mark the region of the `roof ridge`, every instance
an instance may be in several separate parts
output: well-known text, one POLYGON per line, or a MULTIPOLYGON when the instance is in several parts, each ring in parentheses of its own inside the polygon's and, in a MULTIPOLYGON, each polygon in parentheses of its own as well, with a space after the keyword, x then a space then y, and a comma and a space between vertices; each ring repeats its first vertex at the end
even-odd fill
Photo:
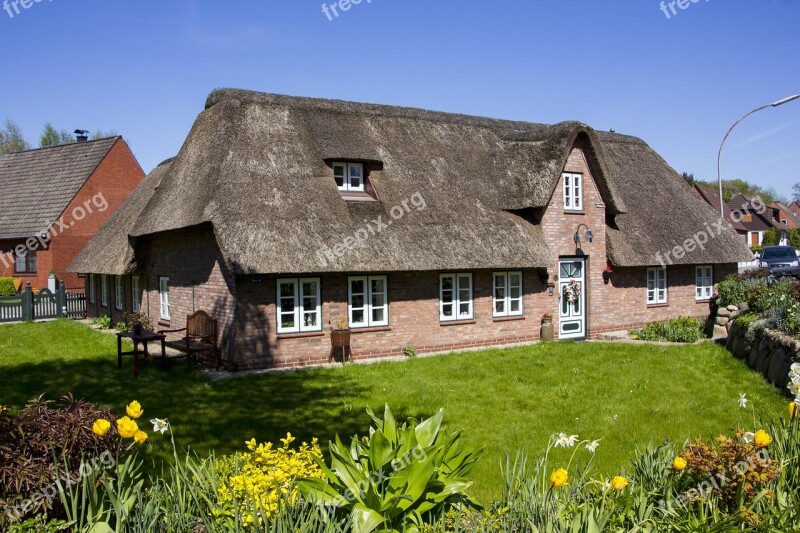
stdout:
POLYGON ((20 154, 59 148, 77 146, 81 146, 92 143, 114 139, 119 139, 123 137, 120 134, 115 136, 111 136, 98 139, 93 139, 80 142, 75 141, 75 142, 66 143, 50 146, 32 148, 24 150, 6 153, 3 157, 20 154))

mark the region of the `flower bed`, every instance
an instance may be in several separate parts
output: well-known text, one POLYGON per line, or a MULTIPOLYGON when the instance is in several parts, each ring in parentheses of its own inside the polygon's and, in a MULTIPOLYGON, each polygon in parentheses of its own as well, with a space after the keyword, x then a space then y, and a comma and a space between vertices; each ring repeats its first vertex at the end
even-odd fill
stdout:
MULTIPOLYGON (((245 453, 221 458, 179 453, 173 439, 175 457, 168 470, 144 483, 138 470, 149 443, 136 421, 145 412, 137 402, 130 403, 122 417, 84 407, 86 415, 72 425, 84 432, 87 447, 118 446, 130 452, 125 460, 94 468, 84 458, 70 483, 57 483, 53 496, 60 502, 63 516, 54 508, 38 510, 28 521, 6 514, 6 526, 15 531, 293 531, 347 532, 414 531, 424 532, 547 531, 794 531, 800 520, 800 421, 797 403, 790 404, 788 418, 719 436, 711 441, 699 439, 681 446, 669 443, 636 451, 627 471, 605 476, 593 471, 592 460, 603 439, 582 439, 577 435, 553 434, 544 453, 533 461, 520 453, 501 468, 506 485, 503 498, 485 509, 476 505, 467 497, 472 467, 480 458, 480 450, 461 445, 459 434, 443 431, 443 411, 425 420, 399 423, 387 406, 381 418, 370 411, 373 423, 368 436, 354 437, 347 446, 337 437, 325 455, 314 441, 294 447, 291 433, 277 447, 250 440, 245 453), (569 459, 552 459, 555 448, 567 449, 569 459)), ((170 431, 166 420, 152 419, 155 434, 170 431)), ((800 394, 800 365, 791 375, 800 394)), ((739 406, 747 408, 748 402, 742 394, 739 406)))

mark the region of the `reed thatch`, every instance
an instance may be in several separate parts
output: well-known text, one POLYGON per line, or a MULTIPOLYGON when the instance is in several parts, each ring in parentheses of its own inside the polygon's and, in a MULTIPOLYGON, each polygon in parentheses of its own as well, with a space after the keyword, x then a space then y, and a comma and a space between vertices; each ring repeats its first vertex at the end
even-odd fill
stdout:
MULTIPOLYGON (((128 245, 131 238, 210 223, 228 267, 240 274, 450 270, 547 267, 553 261, 539 226, 519 213, 534 212, 548 205, 573 144, 585 145, 609 214, 620 225, 609 251, 616 265, 654 263, 648 246, 698 231, 691 223, 713 219, 713 211, 683 186, 683 180, 639 139, 602 133, 573 121, 552 126, 449 114, 415 109, 283 96, 228 89, 212 92, 175 161, 159 171, 159 185, 154 194, 140 191, 122 209, 127 213, 109 222, 70 268, 79 271, 118 273, 129 269, 132 250, 101 252, 111 238, 128 245), (328 163, 333 160, 371 161, 377 168, 370 177, 381 203, 345 202, 335 186, 328 163), (339 257, 324 254, 380 217, 392 224, 339 257), (392 221, 391 209, 414 197, 423 198, 427 207, 392 221), (649 195, 644 202, 640 192, 655 189, 643 180, 658 181, 669 196, 649 195), (699 209, 688 218, 672 217, 676 204, 685 204, 685 210, 699 209), (667 222, 657 229, 646 224, 667 222), (624 227, 638 233, 629 238, 624 227)), ((736 261, 738 248, 732 253, 719 244, 702 261, 716 263, 736 261)), ((152 174, 140 187, 154 187, 152 174)))

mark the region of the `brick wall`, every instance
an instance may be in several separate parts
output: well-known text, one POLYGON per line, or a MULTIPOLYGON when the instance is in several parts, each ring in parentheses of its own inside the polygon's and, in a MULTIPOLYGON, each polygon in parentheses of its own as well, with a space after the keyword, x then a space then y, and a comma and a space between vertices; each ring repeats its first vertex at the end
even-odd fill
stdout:
MULTIPOLYGON (((523 274, 523 317, 496 320, 492 315, 492 271, 473 271, 474 319, 450 324, 439 321, 439 272, 388 273, 389 308, 389 326, 359 330, 354 328, 351 342, 353 359, 362 359, 401 354, 406 346, 413 346, 418 353, 426 353, 533 341, 539 337, 541 315, 545 312, 542 299, 537 297, 546 289, 535 270, 525 270, 523 274)), ((342 273, 321 276, 322 323, 325 329, 318 333, 294 334, 276 334, 277 316, 276 312, 277 276, 257 276, 258 283, 251 283, 251 277, 237 278, 238 299, 236 327, 236 345, 231 355, 234 362, 241 368, 291 367, 328 362, 331 350, 330 332, 338 317, 347 317, 348 277, 342 273)))

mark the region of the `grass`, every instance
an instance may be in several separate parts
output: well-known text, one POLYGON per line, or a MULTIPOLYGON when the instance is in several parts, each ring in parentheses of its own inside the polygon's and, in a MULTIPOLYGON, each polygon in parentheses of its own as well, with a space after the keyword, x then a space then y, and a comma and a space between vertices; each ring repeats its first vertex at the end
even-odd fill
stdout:
MULTIPOLYGON (((443 407, 448 430, 462 430, 465 442, 486 447, 486 453, 473 474, 475 497, 484 503, 501 496, 502 484, 499 464, 506 454, 522 450, 532 455, 541 454, 551 433, 564 432, 602 441, 595 458, 597 471, 612 475, 621 472, 637 447, 667 439, 681 443, 697 436, 709 437, 738 426, 754 429, 754 416, 782 416, 787 404, 778 391, 719 346, 710 343, 680 347, 631 344, 581 343, 552 343, 502 350, 491 350, 368 365, 358 365, 275 374, 253 374, 217 381, 179 364, 162 373, 155 364, 144 368, 140 380, 133 379, 132 360, 127 358, 121 371, 116 368, 116 338, 72 321, 57 322, 0 326, 0 403, 17 408, 43 392, 52 400, 71 391, 77 397, 122 411, 126 403, 137 398, 145 408, 145 418, 166 417, 172 422, 177 443, 201 452, 230 453, 241 449, 248 438, 275 442, 288 431, 305 441, 316 435, 323 443, 335 435, 365 434, 370 424, 365 408, 380 410, 387 401, 399 417, 427 417, 443 407), (737 407, 739 392, 745 392, 756 412, 737 407)), ((154 458, 170 456, 164 439, 155 434, 150 441, 154 458)), ((584 461, 589 453, 582 449, 577 456, 584 461)), ((568 460, 563 451, 555 460, 568 460)))

